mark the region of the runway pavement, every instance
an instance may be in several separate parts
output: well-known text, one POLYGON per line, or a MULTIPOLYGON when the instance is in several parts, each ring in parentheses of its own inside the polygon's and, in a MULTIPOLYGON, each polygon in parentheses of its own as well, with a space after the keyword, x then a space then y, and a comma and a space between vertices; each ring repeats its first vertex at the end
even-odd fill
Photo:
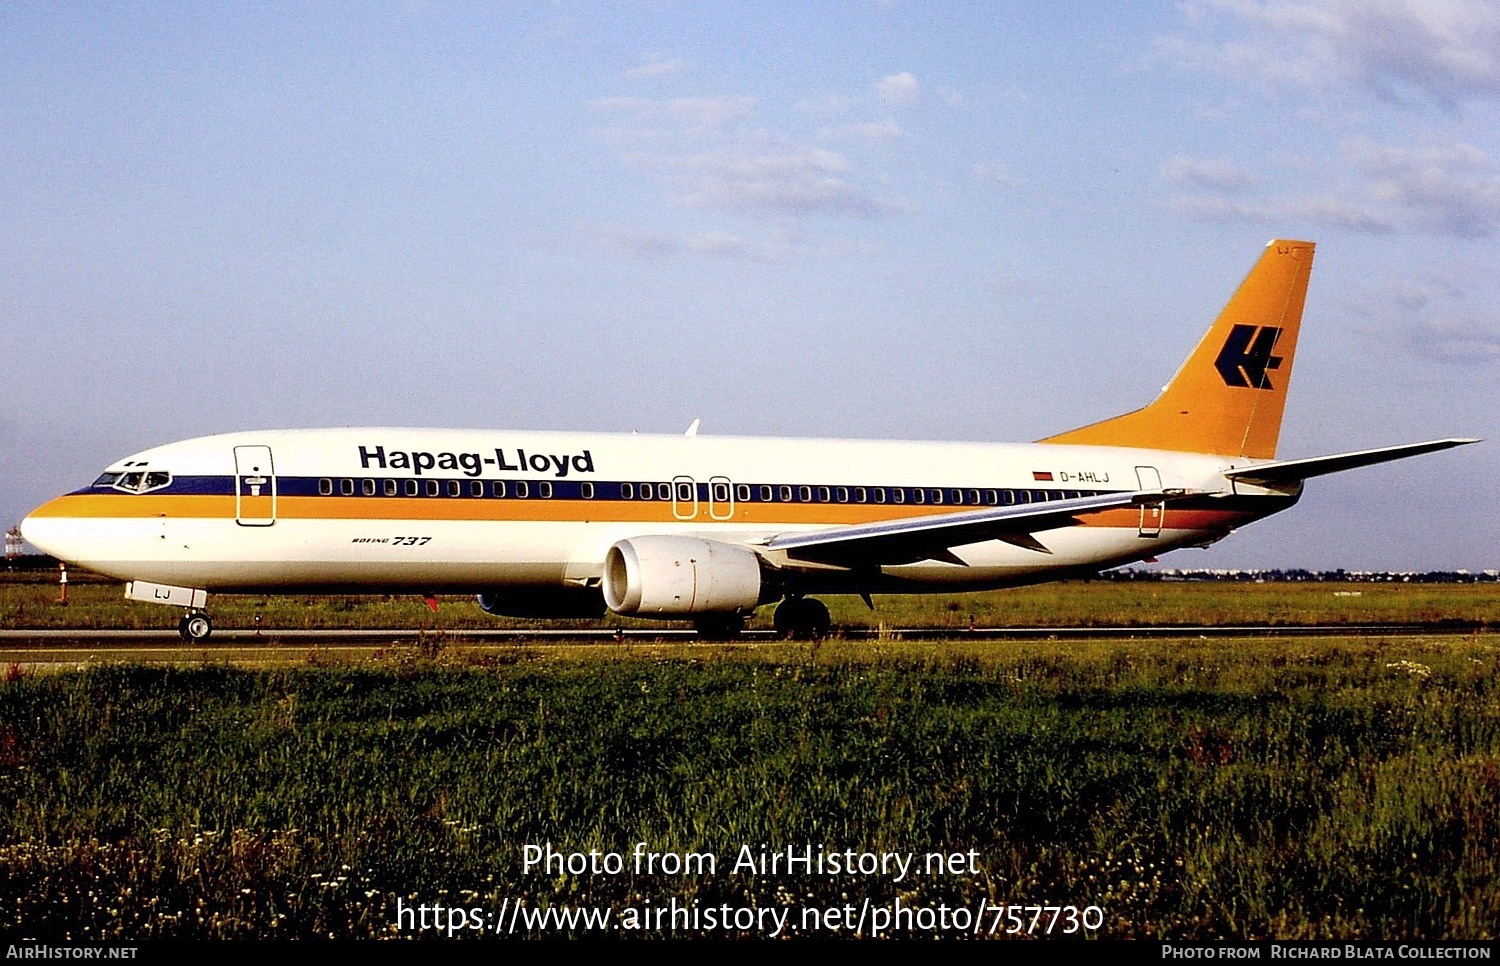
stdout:
MULTIPOLYGON (((110 629, 100 630, 60 629, 0 629, 0 650, 34 647, 76 648, 174 645, 196 651, 259 645, 377 646, 438 640, 456 644, 579 643, 674 641, 688 642, 699 638, 691 626, 678 628, 560 629, 549 628, 424 630, 408 629, 216 629, 209 641, 184 644, 175 630, 110 629)), ((1033 640, 1038 639, 1083 640, 1107 638, 1252 637, 1404 636, 1479 632, 1491 629, 1481 622, 1456 621, 1429 624, 1207 625, 1100 626, 1086 627, 938 627, 882 628, 858 627, 836 629, 834 636, 847 640, 901 639, 906 640, 1033 640)), ((775 631, 751 629, 736 639, 747 641, 776 641, 775 631)))

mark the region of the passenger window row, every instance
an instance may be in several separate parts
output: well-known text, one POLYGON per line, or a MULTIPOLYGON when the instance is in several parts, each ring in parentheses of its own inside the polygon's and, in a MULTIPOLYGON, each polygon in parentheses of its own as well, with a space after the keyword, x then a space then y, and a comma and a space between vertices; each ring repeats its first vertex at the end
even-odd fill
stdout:
MULTIPOLYGON (((425 496, 430 497, 510 498, 523 499, 533 498, 550 499, 554 496, 554 484, 549 481, 493 481, 488 484, 480 480, 398 479, 339 479, 321 478, 318 483, 318 494, 325 496, 333 495, 336 487, 338 495, 353 496, 357 491, 360 496, 409 497, 425 496)), ((586 482, 579 485, 579 495, 584 499, 594 499, 594 484, 586 482)))
MULTIPOLYGON (((323 496, 448 497, 531 499, 539 498, 608 499, 689 503, 699 499, 725 505, 730 502, 730 483, 695 484, 690 482, 557 483, 549 481, 492 481, 445 479, 343 479, 320 478, 317 491, 323 496)), ((857 486, 777 484, 735 484, 733 498, 740 503, 891 504, 971 506, 976 507, 1022 505, 1099 495, 1101 491, 1079 490, 857 486)))

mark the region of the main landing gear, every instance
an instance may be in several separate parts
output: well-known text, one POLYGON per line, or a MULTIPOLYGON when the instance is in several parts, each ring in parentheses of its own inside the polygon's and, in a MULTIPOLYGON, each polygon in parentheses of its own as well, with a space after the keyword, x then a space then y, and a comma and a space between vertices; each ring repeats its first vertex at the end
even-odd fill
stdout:
MULTIPOLYGON (((795 640, 820 640, 828 636, 832 628, 831 618, 827 607, 817 599, 793 595, 785 599, 775 610, 773 620, 774 629, 779 637, 795 640)), ((737 613, 704 614, 695 620, 694 625, 699 637, 705 640, 735 640, 744 630, 745 616, 737 613)))
POLYGON ((828 635, 831 629, 831 619, 827 607, 818 599, 796 596, 792 596, 783 601, 776 609, 773 619, 773 626, 779 636, 796 640, 820 640, 828 635))
POLYGON ((206 641, 212 633, 212 622, 208 614, 201 612, 190 612, 180 620, 178 627, 179 632, 185 642, 196 643, 206 641))

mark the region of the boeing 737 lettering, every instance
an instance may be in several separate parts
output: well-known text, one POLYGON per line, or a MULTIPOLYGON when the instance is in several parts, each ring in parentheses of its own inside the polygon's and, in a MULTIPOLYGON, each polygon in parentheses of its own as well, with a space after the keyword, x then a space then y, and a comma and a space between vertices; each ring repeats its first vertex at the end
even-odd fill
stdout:
POLYGON ((1315 246, 1306 241, 1273 240, 1221 314, 1156 400, 1139 410, 1028 444, 750 438, 678 436, 380 428, 284 430, 218 435, 158 446, 112 464, 93 483, 39 506, 21 525, 26 540, 60 559, 127 582, 126 597, 182 607, 181 633, 193 641, 209 637, 208 593, 472 593, 489 613, 534 618, 616 615, 693 620, 704 634, 733 635, 759 606, 778 602, 774 626, 786 633, 814 637, 829 630, 828 609, 812 595, 911 593, 989 589, 1096 573, 1187 546, 1209 546, 1245 524, 1293 506, 1311 477, 1476 442, 1452 438, 1283 462, 1275 456, 1315 246))

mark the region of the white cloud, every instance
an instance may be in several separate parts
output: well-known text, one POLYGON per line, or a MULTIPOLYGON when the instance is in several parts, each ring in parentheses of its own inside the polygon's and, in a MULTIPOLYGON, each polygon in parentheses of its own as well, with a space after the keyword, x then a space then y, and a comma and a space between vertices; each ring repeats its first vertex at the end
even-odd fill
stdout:
POLYGON ((1236 192, 1253 187, 1257 184, 1255 178, 1225 160, 1198 160, 1176 155, 1163 164, 1159 175, 1170 184, 1183 185, 1213 189, 1226 192, 1236 192))
POLYGON ((754 257, 750 243, 742 237, 721 231, 713 231, 696 236, 689 240, 688 246, 691 250, 699 253, 738 258, 754 257))
POLYGON ((1400 99, 1413 92, 1449 108, 1470 97, 1500 95, 1500 6, 1488 0, 1196 0, 1184 6, 1192 26, 1207 35, 1201 39, 1178 36, 1163 39, 1163 46, 1187 62, 1236 74, 1252 74, 1278 87, 1322 88, 1332 83, 1356 84, 1382 97, 1400 99))
POLYGON ((664 106, 665 115, 692 129, 722 129, 740 121, 751 119, 756 115, 756 98, 745 96, 724 97, 689 97, 670 100, 664 106))
POLYGON ((663 233, 633 228, 616 226, 603 226, 591 229, 585 227, 581 230, 597 239, 606 246, 634 258, 645 260, 657 260, 671 257, 677 253, 678 245, 674 239, 663 233))
POLYGON ((919 86, 917 78, 910 71, 887 76, 873 86, 874 92, 879 99, 890 105, 902 105, 912 103, 917 97, 919 86))
MULTIPOLYGON (((600 98, 588 103, 592 109, 612 119, 602 132, 608 142, 631 147, 621 160, 661 180, 669 189, 671 200, 683 206, 755 215, 805 215, 815 213, 867 216, 892 210, 894 204, 879 201, 852 181, 849 162, 839 153, 752 128, 759 114, 756 98, 745 96, 718 96, 661 100, 629 97, 600 98)), ((840 135, 864 141, 889 140, 905 136, 894 120, 836 127, 840 135)))
POLYGON ((813 99, 805 99, 797 103, 796 109, 800 111, 817 114, 827 114, 831 115, 846 113, 854 106, 854 102, 849 98, 839 95, 829 95, 813 99))
POLYGON ((1025 183, 1023 179, 1011 172, 1007 166, 997 163, 990 164, 978 164, 974 166, 973 173, 975 177, 985 181, 989 181, 1009 187, 1020 187, 1025 183))
POLYGON ((1363 139, 1344 142, 1343 155, 1369 176, 1372 196, 1396 210, 1411 226, 1431 232, 1465 238, 1489 237, 1500 224, 1500 174, 1485 153, 1467 144, 1414 149, 1376 144, 1363 139))
MULTIPOLYGON (((1358 139, 1341 144, 1341 155, 1350 176, 1343 183, 1320 194, 1249 196, 1246 191, 1254 182, 1244 182, 1233 167, 1174 158, 1162 166, 1161 177, 1169 184, 1207 189, 1208 194, 1170 197, 1168 207, 1180 215, 1197 220, 1242 220, 1285 225, 1292 221, 1328 225, 1366 233, 1412 232, 1470 239, 1488 237, 1500 229, 1500 172, 1483 152, 1467 144, 1422 148, 1397 147, 1358 139)), ((1330 172, 1338 169, 1333 162, 1323 165, 1330 172)))
POLYGON ((626 71, 623 75, 628 79, 636 80, 643 79, 650 79, 666 76, 680 72, 686 66, 686 62, 680 58, 668 59, 658 54, 648 55, 646 62, 639 66, 626 71))
POLYGON ((1393 226, 1373 211, 1355 201, 1334 195, 1306 195, 1241 199, 1218 196, 1179 196, 1168 199, 1167 206, 1173 212, 1189 219, 1201 221, 1244 221, 1284 226, 1299 222, 1332 226, 1363 233, 1384 234, 1393 231, 1393 226))
POLYGON ((685 206, 754 214, 808 214, 819 212, 868 215, 878 213, 883 207, 846 180, 847 162, 836 152, 792 144, 773 146, 739 145, 729 148, 683 156, 652 159, 649 165, 663 172, 674 191, 674 200, 685 206))
POLYGON ((905 131, 893 120, 889 120, 846 124, 823 129, 822 136, 838 138, 853 138, 876 142, 886 142, 899 140, 907 136, 905 131))
POLYGON ((659 112, 659 102, 653 99, 638 97, 607 97, 590 100, 587 105, 593 110, 616 115, 626 115, 640 119, 647 118, 659 112))
POLYGON ((1481 365, 1500 363, 1500 326, 1482 324, 1472 318, 1428 320, 1409 327, 1408 337, 1412 346, 1419 354, 1442 362, 1481 365))
POLYGON ((1472 283, 1472 268, 1449 265, 1433 270, 1423 271, 1377 283, 1369 292, 1351 305, 1353 311, 1374 321, 1389 331, 1409 350, 1421 357, 1446 364, 1485 365, 1500 363, 1500 322, 1492 312, 1480 311, 1470 304, 1466 286, 1472 283))

